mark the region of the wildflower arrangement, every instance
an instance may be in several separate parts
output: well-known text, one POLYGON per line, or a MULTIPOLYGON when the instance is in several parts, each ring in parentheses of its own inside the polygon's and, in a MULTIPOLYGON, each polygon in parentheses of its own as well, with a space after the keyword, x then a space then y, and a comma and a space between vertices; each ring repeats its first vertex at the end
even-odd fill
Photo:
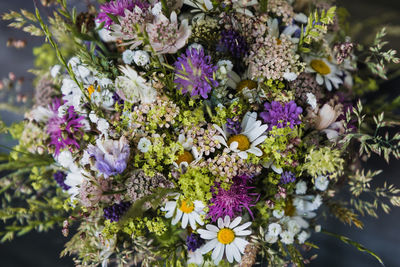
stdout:
MULTIPOLYGON (((1 203, 0 218, 7 223, 0 233, 1 242, 33 230, 43 231, 61 225, 64 236, 72 236, 61 255, 73 254, 76 266, 115 265, 122 266, 217 266, 265 264, 272 266, 302 266, 310 261, 302 252, 317 246, 309 240, 316 231, 335 236, 380 260, 378 256, 360 244, 325 228, 320 218, 331 214, 345 223, 362 228, 361 215, 375 216, 378 207, 389 213, 389 204, 400 207, 400 190, 389 184, 373 190, 369 184, 379 171, 363 170, 359 160, 373 154, 400 158, 400 134, 381 136, 382 128, 390 125, 382 115, 371 114, 373 104, 364 107, 359 100, 368 91, 377 90, 376 77, 387 78, 387 63, 399 63, 395 50, 383 51, 385 30, 380 31, 370 47, 353 43, 346 29, 346 11, 330 4, 313 1, 263 0, 214 1, 206 0, 122 0, 100 1, 79 13, 64 0, 53 1, 55 13, 45 21, 41 16, 43 7, 36 7, 36 14, 23 10, 4 14, 3 19, 15 21, 10 25, 46 39, 47 43, 35 49, 40 62, 34 71, 38 76, 33 106, 26 112, 24 121, 8 127, 2 124, 2 133, 9 133, 20 142, 9 154, 2 156, 1 203), (372 203, 360 198, 363 193, 373 196, 372 203), (366 114, 374 117, 375 129, 368 118, 366 114)), ((388 110, 398 107, 400 100, 387 105, 388 110)))

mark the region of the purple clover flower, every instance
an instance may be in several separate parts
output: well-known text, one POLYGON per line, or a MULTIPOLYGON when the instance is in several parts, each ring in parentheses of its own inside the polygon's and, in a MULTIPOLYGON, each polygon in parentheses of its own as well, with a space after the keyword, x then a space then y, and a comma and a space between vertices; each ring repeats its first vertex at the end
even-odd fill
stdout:
POLYGON ((296 177, 295 174, 289 171, 286 171, 281 174, 281 178, 280 180, 282 184, 286 184, 295 182, 296 181, 296 177))
POLYGON ((204 56, 204 50, 192 48, 193 49, 187 49, 185 54, 182 54, 174 64, 176 77, 174 81, 177 85, 177 87, 183 94, 190 93, 190 97, 194 97, 199 95, 206 100, 212 88, 218 86, 218 82, 214 78, 214 72, 219 68, 211 63, 211 56, 204 56))
POLYGON ((264 103, 265 112, 260 113, 261 118, 263 119, 265 123, 269 124, 269 129, 272 129, 273 126, 277 126, 277 128, 283 128, 289 126, 292 130, 295 125, 299 125, 302 121, 298 118, 303 111, 301 107, 298 107, 294 101, 291 101, 287 103, 282 103, 275 101, 270 102, 272 103, 264 103))
POLYGON ((71 187, 65 184, 66 173, 65 175, 65 173, 61 171, 57 171, 53 176, 59 186, 65 191, 69 190, 71 187))
POLYGON ((125 137, 121 137, 120 140, 96 140, 96 146, 90 145, 88 147, 88 152, 90 156, 95 158, 96 162, 95 166, 100 173, 104 175, 105 179, 110 176, 122 173, 126 169, 127 163, 130 153, 130 149, 129 144, 125 137))
POLYGON ((199 248, 204 244, 204 240, 202 238, 201 239, 199 234, 191 233, 191 234, 187 236, 186 243, 189 251, 195 251, 199 248))
POLYGON ((125 15, 125 10, 133 11, 133 9, 137 6, 141 9, 148 8, 149 6, 150 5, 146 2, 138 0, 115 0, 104 4, 100 6, 100 11, 96 19, 100 23, 104 22, 104 26, 105 28, 109 28, 114 22, 108 15, 109 14, 115 16, 120 16, 124 17, 125 15))
POLYGON ((116 222, 119 221, 122 216, 127 212, 131 205, 131 203, 129 202, 119 202, 121 203, 116 203, 111 206, 107 207, 103 209, 104 217, 112 222, 116 222))
POLYGON ((221 38, 218 45, 217 50, 221 52, 228 52, 235 58, 240 58, 246 55, 248 51, 248 45, 244 37, 242 36, 237 32, 233 30, 223 30, 221 33, 221 38))
POLYGON ((244 208, 248 211, 251 217, 253 217, 250 207, 254 206, 258 199, 259 195, 256 193, 249 193, 249 191, 254 188, 247 186, 243 178, 236 178, 230 188, 227 190, 218 186, 217 190, 214 189, 213 196, 210 201, 211 205, 209 205, 209 211, 208 215, 214 223, 219 218, 223 218, 227 215, 231 218, 233 218, 239 214, 241 214, 244 208))
POLYGON ((66 114, 62 117, 58 117, 58 110, 61 105, 61 99, 55 98, 53 102, 50 106, 50 110, 52 110, 54 114, 49 120, 47 126, 47 132, 50 136, 51 141, 50 144, 55 146, 55 155, 58 155, 61 149, 68 147, 71 150, 73 147, 78 148, 80 147, 76 139, 83 136, 83 130, 84 124, 80 122, 85 118, 83 116, 79 116, 75 111, 74 106, 69 106, 66 114))
POLYGON ((241 126, 241 124, 239 120, 235 120, 230 118, 227 119, 226 128, 228 133, 234 135, 236 135, 240 133, 242 129, 241 126))

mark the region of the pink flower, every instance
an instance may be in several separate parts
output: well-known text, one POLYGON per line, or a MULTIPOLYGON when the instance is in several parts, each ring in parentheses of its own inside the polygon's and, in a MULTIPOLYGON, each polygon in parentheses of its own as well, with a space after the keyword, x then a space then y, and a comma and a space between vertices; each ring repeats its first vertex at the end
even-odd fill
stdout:
POLYGON ((177 16, 175 12, 172 12, 170 19, 161 14, 154 19, 153 23, 147 24, 146 29, 149 36, 151 46, 157 53, 162 54, 171 53, 175 53, 181 48, 185 45, 191 33, 191 30, 186 19, 182 21, 180 27, 178 24, 177 16))

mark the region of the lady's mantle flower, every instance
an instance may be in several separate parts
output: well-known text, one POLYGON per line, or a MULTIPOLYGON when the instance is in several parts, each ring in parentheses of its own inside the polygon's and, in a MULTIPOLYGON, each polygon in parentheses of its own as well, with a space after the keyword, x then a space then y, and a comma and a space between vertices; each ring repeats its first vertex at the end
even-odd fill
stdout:
POLYGON ((219 218, 227 216, 233 218, 237 215, 241 214, 243 209, 247 209, 252 217, 252 213, 250 207, 254 206, 256 201, 257 200, 253 198, 258 195, 255 193, 248 193, 251 187, 247 186, 245 182, 241 182, 239 178, 236 178, 234 182, 228 190, 226 190, 223 188, 219 187, 217 193, 214 193, 210 203, 208 216, 211 217, 212 221, 215 221, 219 218))
POLYGON ((249 152, 257 156, 262 156, 262 151, 256 146, 264 142, 267 137, 266 135, 263 135, 268 128, 268 125, 262 125, 260 121, 256 120, 257 116, 256 112, 251 113, 247 112, 243 118, 241 126, 242 130, 240 134, 230 135, 227 130, 225 125, 223 126, 224 130, 219 127, 219 126, 214 124, 214 127, 220 132, 222 136, 215 136, 214 139, 218 141, 233 151, 238 153, 239 157, 243 159, 247 159, 249 152))
POLYGON ((125 101, 136 102, 140 101, 143 103, 152 103, 156 98, 157 93, 156 90, 147 84, 145 79, 139 75, 134 69, 127 65, 128 66, 120 66, 120 69, 124 76, 118 76, 115 81, 115 85, 117 89, 117 94, 125 101))
POLYGON ((120 16, 124 17, 125 15, 125 10, 127 10, 132 11, 137 5, 139 8, 143 8, 149 5, 145 2, 141 2, 140 0, 115 0, 104 4, 99 7, 101 11, 97 17, 97 21, 100 23, 104 22, 104 28, 108 28, 114 23, 112 19, 107 15, 109 14, 115 16, 120 16))
POLYGON ((191 30, 186 19, 182 21, 180 27, 178 24, 178 20, 175 11, 173 11, 170 16, 170 20, 162 14, 158 15, 151 24, 147 24, 146 29, 149 36, 151 46, 156 52, 160 54, 164 54, 168 53, 173 54, 177 52, 181 48, 185 45, 191 33, 191 30))
POLYGON ((177 88, 181 90, 183 94, 190 93, 190 96, 193 97, 200 95, 202 98, 207 99, 208 95, 212 88, 218 86, 218 82, 216 81, 214 77, 218 67, 213 65, 211 62, 211 56, 204 56, 204 50, 202 49, 198 50, 193 48, 194 49, 187 49, 185 54, 182 54, 174 64, 175 68, 175 73, 176 77, 174 81, 177 85, 177 88))
POLYGON ((260 115, 264 121, 264 122, 269 124, 271 130, 272 126, 276 126, 279 128, 283 128, 288 126, 292 128, 296 125, 300 124, 301 120, 298 118, 303 111, 301 107, 298 107, 294 101, 291 101, 287 103, 282 103, 275 101, 270 102, 272 103, 265 103, 264 106, 266 111, 261 113, 260 115))
POLYGON ((96 146, 90 145, 88 147, 88 154, 96 159, 96 165, 97 170, 107 178, 110 176, 122 173, 125 169, 127 165, 127 161, 130 154, 130 150, 128 142, 125 137, 121 137, 120 140, 96 140, 96 146))
POLYGON ((197 229, 196 223, 203 225, 204 223, 200 217, 203 213, 204 206, 201 201, 195 201, 191 202, 188 200, 184 200, 180 201, 180 205, 178 208, 178 201, 177 200, 173 201, 170 201, 166 203, 165 207, 160 210, 167 212, 165 216, 167 218, 171 218, 175 213, 175 216, 172 221, 172 225, 177 224, 182 219, 182 228, 185 229, 189 223, 192 229, 197 229))
POLYGON ((61 149, 66 148, 72 149, 73 148, 78 148, 80 147, 76 139, 83 137, 83 129, 84 125, 81 120, 85 120, 83 116, 79 116, 75 111, 74 106, 69 106, 65 114, 60 117, 58 115, 61 104, 60 99, 56 98, 50 107, 51 111, 53 111, 53 116, 49 120, 47 126, 47 132, 50 136, 51 140, 50 145, 55 146, 55 155, 59 154, 61 149))
POLYGON ((242 261, 241 260, 241 256, 244 252, 245 248, 249 242, 242 238, 251 234, 251 230, 244 230, 251 225, 251 222, 247 222, 239 226, 238 226, 242 220, 242 217, 237 217, 231 222, 230 216, 225 216, 224 220, 221 218, 218 219, 218 227, 214 225, 210 224, 206 225, 207 230, 203 229, 199 229, 198 232, 202 238, 207 240, 207 242, 202 249, 202 253, 205 254, 213 249, 212 258, 217 266, 225 254, 228 261, 232 263, 234 259, 238 262, 242 261))

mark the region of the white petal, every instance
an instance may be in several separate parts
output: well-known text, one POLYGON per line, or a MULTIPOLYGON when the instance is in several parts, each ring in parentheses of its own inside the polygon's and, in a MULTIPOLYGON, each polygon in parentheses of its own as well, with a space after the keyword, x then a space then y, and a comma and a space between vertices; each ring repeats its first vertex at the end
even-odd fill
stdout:
POLYGON ((195 230, 196 228, 196 223, 195 219, 193 215, 197 213, 191 213, 193 214, 189 214, 191 215, 187 217, 189 217, 189 221, 191 228, 195 230))
POLYGON ((211 231, 216 233, 219 232, 219 228, 214 225, 210 224, 207 224, 206 227, 207 230, 211 231))
POLYGON ((239 157, 242 159, 247 159, 248 156, 246 151, 242 151, 238 153, 239 157))
POLYGON ((325 81, 326 86, 328 91, 331 91, 332 89, 332 85, 330 81, 326 78, 325 81))
POLYGON ((237 141, 235 141, 231 143, 229 147, 230 149, 234 151, 237 150, 238 146, 239 145, 237 141))
POLYGON ((251 234, 253 232, 250 230, 245 230, 241 231, 237 231, 237 233, 235 230, 235 235, 240 236, 246 236, 251 234))
POLYGON ((225 248, 226 257, 228 261, 228 262, 232 263, 233 261, 233 249, 231 248, 232 246, 232 244, 227 244, 225 248))
POLYGON ((238 248, 235 244, 232 244, 231 248, 232 250, 233 255, 236 261, 239 262, 241 261, 241 255, 238 248))
POLYGON ((182 227, 184 230, 187 226, 189 217, 190 216, 186 213, 183 214, 182 223, 182 227))
POLYGON ((214 262, 217 266, 219 263, 222 259, 224 254, 225 246, 224 244, 222 248, 219 253, 219 254, 215 260, 214 258, 214 262))
POLYGON ((249 242, 242 238, 238 237, 236 237, 233 243, 236 245, 241 253, 244 253, 245 249, 245 248, 249 243, 249 242))
POLYGON ((243 224, 244 225, 239 226, 234 229, 233 229, 235 233, 239 232, 245 229, 251 225, 251 222, 247 222, 243 224))
POLYGON ((220 229, 224 228, 223 219, 222 218, 218 218, 217 225, 218 223, 218 228, 220 229))
POLYGON ((218 141, 218 142, 223 144, 224 146, 228 147, 228 146, 224 138, 224 137, 217 135, 212 138, 217 141, 218 141))
POLYGON ((263 152, 261 151, 262 150, 256 147, 252 147, 247 150, 248 152, 253 154, 259 157, 263 155, 263 152))
POLYGON ((197 212, 193 212, 191 215, 191 219, 192 217, 194 221, 201 225, 204 225, 204 223, 201 218, 197 212))
POLYGON ((217 234, 216 232, 208 231, 203 229, 199 229, 197 232, 199 233, 202 239, 204 239, 208 240, 217 238, 217 234))
POLYGON ((280 166, 278 169, 278 167, 273 164, 272 164, 271 168, 274 169, 272 170, 278 174, 282 174, 283 170, 280 166))
POLYGON ((215 124, 213 124, 214 128, 219 131, 224 138, 227 139, 225 132, 222 130, 222 128, 215 124))
POLYGON ((325 82, 324 81, 323 77, 319 74, 316 75, 316 80, 319 85, 321 85, 325 82))
POLYGON ((180 220, 182 216, 182 211, 179 209, 178 208, 176 216, 174 218, 171 223, 173 225, 177 224, 180 220))
POLYGON ((252 142, 262 135, 268 128, 268 125, 264 124, 265 125, 262 125, 256 129, 255 129, 250 133, 249 137, 249 141, 252 142))
POLYGON ((264 142, 267 137, 268 136, 261 136, 259 137, 255 140, 252 142, 252 146, 256 146, 264 142))
POLYGON ((203 246, 202 251, 201 249, 202 254, 205 254, 212 250, 214 248, 215 248, 218 243, 219 243, 217 239, 212 239, 212 240, 208 242, 203 246))
POLYGON ((230 216, 226 215, 224 219, 224 225, 225 227, 229 227, 230 221, 230 216))
POLYGON ((217 259, 221 251, 222 250, 224 249, 224 245, 222 243, 218 243, 213 251, 212 255, 212 259, 214 260, 217 259))
POLYGON ((242 217, 238 216, 240 217, 237 217, 233 220, 229 226, 229 228, 233 229, 234 228, 238 225, 239 225, 242 219, 242 217))

